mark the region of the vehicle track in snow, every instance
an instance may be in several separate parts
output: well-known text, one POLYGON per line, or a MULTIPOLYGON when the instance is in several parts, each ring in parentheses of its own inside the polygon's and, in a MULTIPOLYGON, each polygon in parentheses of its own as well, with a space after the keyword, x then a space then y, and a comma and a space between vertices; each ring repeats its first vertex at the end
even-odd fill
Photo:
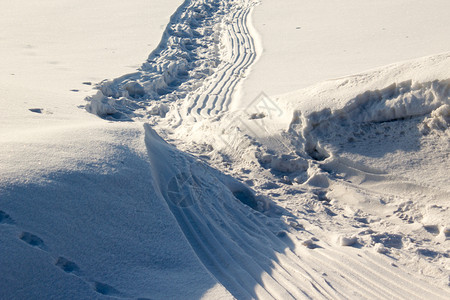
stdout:
POLYGON ((151 118, 155 116, 164 118, 169 111, 168 119, 172 127, 177 127, 183 122, 195 122, 212 117, 228 111, 234 93, 238 84, 245 76, 246 71, 256 59, 256 45, 249 28, 250 22, 249 16, 257 1, 250 0, 225 1, 221 0, 201 1, 197 0, 191 1, 186 0, 173 16, 163 35, 160 45, 150 54, 149 58, 136 73, 125 75, 116 79, 100 83, 97 87, 99 91, 96 95, 87 98, 86 110, 109 120, 127 121, 151 118))
POLYGON ((247 68, 256 60, 256 54, 255 43, 248 29, 249 15, 253 7, 245 7, 244 9, 235 11, 225 23, 226 29, 226 33, 223 39, 225 39, 229 45, 231 51, 230 60, 223 63, 209 81, 205 82, 205 89, 202 93, 194 92, 189 96, 187 108, 184 113, 187 116, 192 115, 196 121, 200 118, 207 118, 219 114, 228 110, 236 86, 243 77, 247 68))

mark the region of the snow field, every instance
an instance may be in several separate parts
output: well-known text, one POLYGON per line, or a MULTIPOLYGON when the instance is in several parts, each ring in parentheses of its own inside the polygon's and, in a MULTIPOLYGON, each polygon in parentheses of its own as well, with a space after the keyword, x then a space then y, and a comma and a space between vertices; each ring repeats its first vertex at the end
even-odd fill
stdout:
MULTIPOLYGON (((85 110, 103 118, 98 118, 68 103, 58 104, 69 94, 65 84, 53 94, 46 88, 37 92, 34 87, 19 89, 23 83, 15 82, 2 95, 21 102, 2 123, 0 195, 0 257, 1 274, 0 289, 8 298, 167 299, 231 298, 244 299, 447 299, 449 295, 449 211, 448 170, 450 54, 444 53, 382 67, 351 76, 327 81, 279 97, 238 98, 246 96, 244 79, 261 55, 260 42, 250 23, 256 1, 185 0, 172 16, 159 44, 138 71, 99 83, 97 94, 86 98, 85 110), (39 98, 41 102, 22 103, 27 92, 39 98)), ((353 10, 368 8, 366 2, 353 10)), ((71 93, 90 94, 85 90, 71 93)))

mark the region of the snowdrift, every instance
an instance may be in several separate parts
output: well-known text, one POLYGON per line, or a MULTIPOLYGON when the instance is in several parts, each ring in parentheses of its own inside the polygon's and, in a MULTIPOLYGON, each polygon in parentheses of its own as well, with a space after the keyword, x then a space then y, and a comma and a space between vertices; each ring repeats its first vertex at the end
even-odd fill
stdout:
MULTIPOLYGON (((86 110, 102 118, 98 118, 60 100, 53 80, 48 91, 33 91, 42 81, 35 81, 30 89, 23 88, 23 81, 4 93, 5 97, 20 102, 30 93, 40 101, 13 108, 2 136, 0 163, 0 258, 0 289, 0 298, 125 299, 255 299, 449 299, 449 191, 450 54, 446 53, 383 67, 360 74, 332 80, 270 100, 266 95, 243 110, 230 110, 238 85, 246 76, 259 51, 249 16, 257 1, 186 0, 173 15, 160 43, 137 72, 97 84, 97 94, 87 98, 86 110), (52 100, 54 110, 46 108, 49 94, 52 100)), ((89 86, 92 82, 86 81, 78 85, 89 86)))
MULTIPOLYGON (((336 218, 342 214, 336 211, 350 211, 357 226, 370 227, 369 232, 359 232, 359 244, 363 247, 374 247, 378 252, 391 255, 410 268, 420 270, 447 286, 449 276, 448 252, 449 238, 447 234, 450 192, 448 188, 449 149, 450 59, 450 55, 446 53, 388 66, 356 75, 329 81, 292 93, 278 97, 275 102, 284 110, 291 112, 293 116, 289 123, 279 119, 274 121, 284 125, 289 136, 280 136, 279 140, 292 145, 294 155, 310 162, 307 170, 277 174, 294 185, 291 190, 322 191, 318 198, 331 204, 330 208, 336 218)), ((272 167, 260 159, 264 167, 272 167)))
MULTIPOLYGON (((176 298, 182 293, 186 298, 197 299, 210 293, 210 297, 227 297, 228 293, 199 261, 165 201, 154 187, 154 180, 145 148, 143 131, 136 126, 125 128, 120 124, 114 128, 105 128, 96 123, 98 127, 90 126, 100 135, 90 135, 80 128, 60 129, 65 137, 71 136, 71 147, 80 151, 86 147, 86 136, 90 137, 89 154, 92 160, 81 157, 66 161, 71 163, 66 169, 54 166, 48 167, 42 159, 42 164, 29 165, 28 172, 34 175, 17 181, 13 174, 2 168, 0 187, 0 264, 2 269, 0 284, 1 298, 15 299, 32 298, 78 299, 143 298, 176 298)), ((59 158, 61 149, 54 147, 54 157, 59 158)), ((26 148, 35 149, 35 141, 29 141, 26 148)))

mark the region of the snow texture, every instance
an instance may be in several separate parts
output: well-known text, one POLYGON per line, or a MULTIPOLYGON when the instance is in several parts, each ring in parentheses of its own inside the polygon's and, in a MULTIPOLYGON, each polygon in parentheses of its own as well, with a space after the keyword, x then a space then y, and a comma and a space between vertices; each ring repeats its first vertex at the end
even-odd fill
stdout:
MULTIPOLYGON (((132 73, 120 62, 134 54, 133 70, 140 64, 136 48, 141 49, 145 34, 130 34, 147 25, 125 26, 126 22, 142 21, 143 1, 136 5, 102 1, 96 4, 85 0, 81 7, 69 1, 32 1, 3 7, 12 15, 0 23, 5 26, 21 15, 27 30, 7 26, 9 33, 0 36, 13 62, 6 64, 0 104, 8 113, 0 122, 0 299, 401 299, 449 299, 450 194, 449 183, 450 54, 445 52, 411 60, 410 54, 395 59, 409 60, 318 83, 284 95, 270 96, 260 91, 271 83, 291 85, 298 78, 290 73, 308 74, 295 63, 319 56, 324 67, 331 51, 314 39, 325 36, 322 26, 348 29, 344 35, 364 38, 371 67, 388 63, 379 56, 387 55, 401 43, 399 36, 376 36, 376 40, 393 46, 385 52, 367 41, 374 29, 364 14, 375 11, 380 20, 409 21, 404 5, 345 0, 341 5, 321 1, 294 4, 292 11, 317 8, 311 28, 297 23, 292 32, 278 31, 280 22, 290 26, 300 19, 295 13, 272 14, 289 6, 268 1, 236 0, 210 0, 162 1, 155 7, 152 40, 157 45, 139 69, 132 73), (61 45, 53 49, 46 42, 61 39, 76 49, 87 47, 93 51, 75 51, 70 61, 82 61, 93 52, 105 54, 102 65, 83 64, 83 72, 71 70, 76 65, 57 61, 61 45), (277 69, 259 82, 258 97, 247 97, 256 79, 243 79, 274 63, 277 69), (302 47, 280 48, 275 57, 272 44, 301 33, 302 47), (93 39, 79 43, 86 34, 72 25, 91 23, 93 39), (104 10, 120 13, 113 24, 95 12, 104 10), (99 69, 118 78, 99 82, 99 69), (262 36, 252 26, 254 8, 258 9, 256 24, 262 36), (343 6, 355 18, 340 18, 343 6), (114 26, 114 30, 96 27, 97 21, 114 26), (261 28, 261 12, 267 20, 267 30, 261 28), (53 30, 61 24, 61 34, 52 39, 53 30), (29 38, 30 44, 17 46, 14 29, 22 44, 29 38), (94 46, 96 38, 103 41, 101 48, 94 46), (382 5, 392 8, 379 15, 382 5), (132 30, 123 35, 121 24, 132 30), (349 20, 359 20, 361 25, 347 24, 349 20), (115 49, 108 40, 120 40, 115 49), (68 23, 60 22, 63 15, 68 23)), ((448 51, 441 30, 436 25, 432 38, 448 51)), ((413 15, 424 15, 420 1, 412 1, 408 7, 413 15)), ((345 69, 335 73, 338 64, 330 66, 321 76, 355 72, 345 69)), ((391 27, 404 34, 405 27, 394 22, 391 27)), ((447 2, 434 0, 434 4, 448 8, 447 2)), ((359 47, 354 40, 350 53, 359 47)))

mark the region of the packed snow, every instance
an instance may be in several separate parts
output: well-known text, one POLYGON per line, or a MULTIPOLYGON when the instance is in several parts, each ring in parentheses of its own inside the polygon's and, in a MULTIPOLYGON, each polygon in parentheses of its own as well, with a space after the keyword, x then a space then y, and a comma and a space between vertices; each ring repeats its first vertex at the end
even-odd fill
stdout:
POLYGON ((419 1, 292 1, 257 0, 85 1, 32 1, 1 2, 0 54, 7 59, 0 61, 0 106, 5 113, 0 123, 0 299, 448 299, 450 295, 450 155, 450 21, 447 15, 450 5, 445 0, 419 1))

